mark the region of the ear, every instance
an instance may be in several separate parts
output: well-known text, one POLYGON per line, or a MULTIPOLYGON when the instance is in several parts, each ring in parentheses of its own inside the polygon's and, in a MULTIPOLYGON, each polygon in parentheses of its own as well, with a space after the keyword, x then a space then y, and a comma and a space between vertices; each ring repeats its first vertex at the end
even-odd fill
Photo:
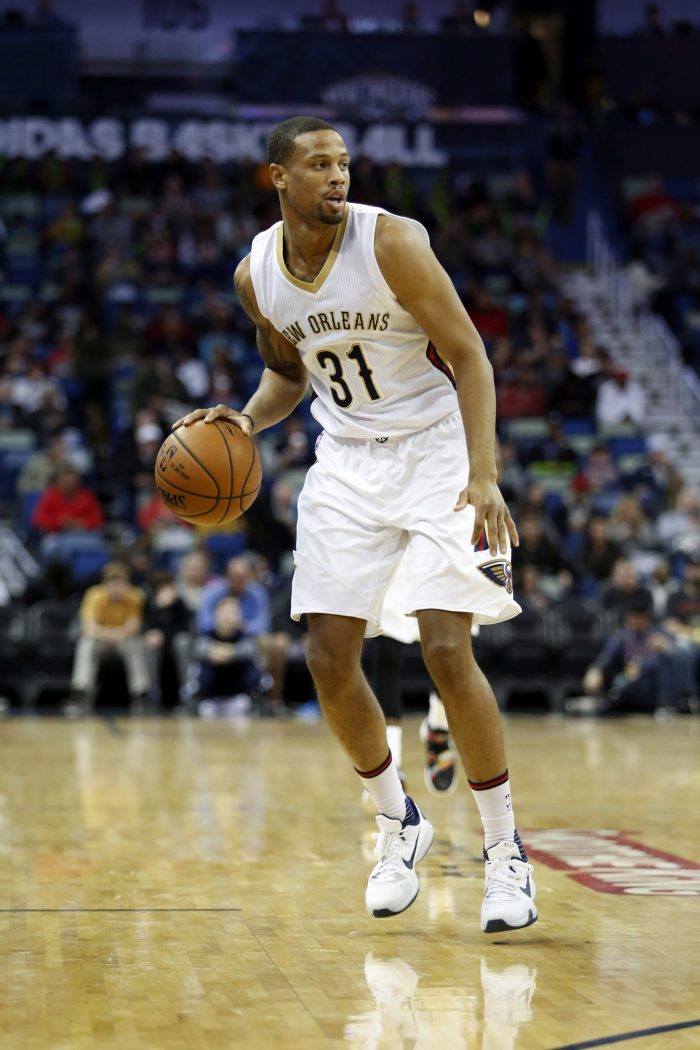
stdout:
POLYGON ((270 176, 274 187, 278 190, 282 190, 286 188, 286 170, 282 165, 276 164, 270 164, 270 176))

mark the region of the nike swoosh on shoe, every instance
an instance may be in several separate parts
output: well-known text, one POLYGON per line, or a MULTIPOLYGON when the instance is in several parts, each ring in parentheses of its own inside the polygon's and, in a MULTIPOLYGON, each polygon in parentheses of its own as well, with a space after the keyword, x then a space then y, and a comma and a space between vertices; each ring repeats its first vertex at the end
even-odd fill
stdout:
POLYGON ((416 839, 412 853, 408 861, 402 858, 403 862, 407 869, 412 870, 414 866, 414 862, 420 835, 417 835, 416 839))

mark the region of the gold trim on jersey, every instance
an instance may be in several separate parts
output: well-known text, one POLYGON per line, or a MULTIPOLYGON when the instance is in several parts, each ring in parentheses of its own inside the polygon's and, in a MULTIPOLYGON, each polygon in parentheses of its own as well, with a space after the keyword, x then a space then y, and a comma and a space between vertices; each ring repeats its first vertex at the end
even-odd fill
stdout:
POLYGON ((319 291, 329 275, 339 253, 346 228, 349 215, 349 207, 346 203, 343 218, 337 229, 329 254, 321 270, 312 282, 305 282, 295 277, 287 267, 284 256, 283 224, 278 227, 276 249, 278 265, 283 276, 292 284, 299 289, 312 293, 319 291))

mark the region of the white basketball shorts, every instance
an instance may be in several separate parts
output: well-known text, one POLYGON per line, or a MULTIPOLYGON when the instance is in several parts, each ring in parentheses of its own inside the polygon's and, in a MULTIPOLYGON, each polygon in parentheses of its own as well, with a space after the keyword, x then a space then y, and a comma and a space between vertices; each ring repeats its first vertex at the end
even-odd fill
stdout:
POLYGON ((425 608, 473 613, 475 623, 487 624, 509 619, 521 611, 513 596, 510 548, 506 555, 491 556, 489 551, 476 551, 471 543, 474 515, 473 507, 454 513, 453 508, 468 479, 468 459, 461 417, 457 412, 433 426, 406 437, 364 440, 336 438, 324 432, 317 445, 317 462, 310 469, 299 498, 297 536, 291 610, 293 620, 305 613, 329 613, 367 620, 367 636, 382 633, 382 608, 387 589, 405 553, 409 561, 410 580, 404 613, 411 615, 425 608))

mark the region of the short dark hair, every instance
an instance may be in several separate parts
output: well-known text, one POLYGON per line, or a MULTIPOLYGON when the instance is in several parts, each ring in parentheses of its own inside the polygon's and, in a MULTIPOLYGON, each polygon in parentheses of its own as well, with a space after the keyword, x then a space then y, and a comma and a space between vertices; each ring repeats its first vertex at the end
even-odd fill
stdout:
POLYGON ((296 138, 309 132, 325 130, 336 131, 333 127, 321 118, 309 116, 297 116, 284 121, 275 126, 269 135, 267 147, 267 159, 270 164, 284 164, 292 153, 296 138))

